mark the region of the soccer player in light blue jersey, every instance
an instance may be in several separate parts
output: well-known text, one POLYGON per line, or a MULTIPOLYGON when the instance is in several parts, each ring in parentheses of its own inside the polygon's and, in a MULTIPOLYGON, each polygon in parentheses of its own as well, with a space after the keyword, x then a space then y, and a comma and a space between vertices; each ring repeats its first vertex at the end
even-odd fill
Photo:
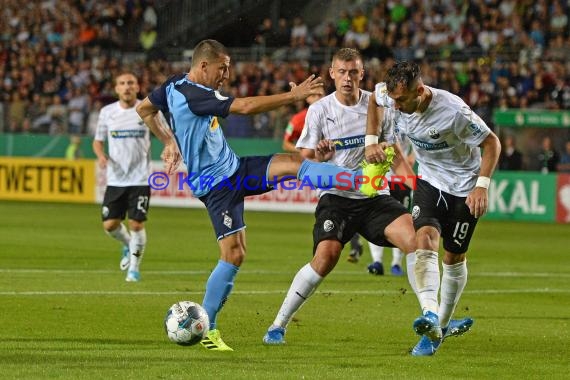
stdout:
POLYGON ((229 77, 230 59, 228 50, 216 40, 204 40, 197 44, 194 50, 190 72, 173 76, 155 90, 137 106, 137 111, 146 124, 164 145, 162 156, 167 172, 172 173, 183 159, 188 169, 188 182, 194 193, 207 207, 216 235, 221 254, 220 259, 208 279, 202 305, 206 310, 210 319, 210 330, 207 337, 201 342, 205 348, 218 351, 233 351, 221 338, 216 321, 217 315, 230 294, 238 271, 244 259, 246 247, 244 215, 244 196, 264 193, 271 190, 273 181, 293 176, 304 180, 308 179, 316 186, 328 188, 335 186, 355 188, 359 171, 344 169, 331 164, 313 162, 292 154, 277 154, 268 156, 238 157, 229 146, 219 125, 218 117, 226 117, 230 114, 254 114, 268 111, 323 92, 323 80, 312 75, 299 85, 293 85, 290 92, 275 95, 238 98, 221 95, 220 88, 229 77), (156 116, 159 111, 170 114, 170 127, 164 125, 156 116))

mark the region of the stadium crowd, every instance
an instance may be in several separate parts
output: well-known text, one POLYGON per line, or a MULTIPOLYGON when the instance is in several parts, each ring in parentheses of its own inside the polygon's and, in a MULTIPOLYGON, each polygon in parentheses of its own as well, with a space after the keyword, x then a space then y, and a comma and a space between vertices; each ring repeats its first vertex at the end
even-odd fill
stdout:
MULTIPOLYGON (((257 62, 237 62, 231 72, 231 87, 225 90, 241 96, 272 94, 288 90, 289 81, 299 82, 310 71, 328 80, 328 90, 335 88, 327 73, 330 62, 317 59, 316 52, 343 46, 359 48, 366 58, 363 89, 372 90, 375 83, 381 81, 387 68, 396 60, 415 60, 421 63, 424 80, 427 84, 456 93, 492 126, 492 111, 496 108, 570 109, 570 7, 567 2, 539 0, 480 0, 461 2, 445 0, 431 2, 405 0, 401 1, 362 1, 350 6, 331 19, 311 27, 299 15, 292 20, 280 19, 274 25, 268 17, 260 25, 250 48, 268 52, 257 62)), ((0 14, 0 132, 22 133, 79 134, 93 135, 99 108, 114 99, 112 79, 118 72, 128 68, 139 76, 142 98, 171 74, 189 67, 162 60, 158 43, 157 13, 152 0, 34 0, 23 4, 15 0, 5 0, 0 14)), ((232 127, 224 129, 227 136, 280 138, 290 116, 302 108, 304 104, 252 117, 230 116, 225 122, 232 127)))

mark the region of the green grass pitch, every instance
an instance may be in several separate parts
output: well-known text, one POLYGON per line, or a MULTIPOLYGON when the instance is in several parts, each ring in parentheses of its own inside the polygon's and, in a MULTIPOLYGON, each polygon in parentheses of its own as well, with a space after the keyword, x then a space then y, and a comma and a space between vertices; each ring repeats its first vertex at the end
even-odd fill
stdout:
MULTIPOLYGON (((126 283, 118 267, 121 247, 103 232, 99 217, 99 206, 44 203, 0 202, 0 379, 193 379, 449 379, 567 379, 570 360, 570 226, 564 225, 480 221, 468 254, 469 281, 455 316, 471 316, 476 320, 472 331, 462 337, 448 339, 433 358, 413 358, 407 352, 417 341, 410 324, 420 311, 405 277, 367 275, 368 252, 357 265, 346 262, 346 249, 338 265, 289 326, 286 347, 263 347, 261 338, 274 317, 295 272, 311 258, 313 216, 308 214, 246 212, 248 252, 231 296, 218 319, 224 340, 236 351, 231 353, 209 352, 199 346, 181 347, 168 341, 163 330, 163 318, 169 306, 180 299, 201 302, 205 280, 219 257, 216 242, 205 210, 151 208, 147 227, 148 243, 139 283, 126 283)), ((392 253, 385 252, 385 261, 389 262, 392 253)))

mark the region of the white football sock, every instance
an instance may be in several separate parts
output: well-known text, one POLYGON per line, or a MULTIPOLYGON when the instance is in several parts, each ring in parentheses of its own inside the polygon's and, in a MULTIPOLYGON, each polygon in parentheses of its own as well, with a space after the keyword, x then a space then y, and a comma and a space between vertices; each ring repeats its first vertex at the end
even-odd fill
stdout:
POLYGON ((108 235, 112 237, 120 242, 124 245, 128 246, 131 240, 131 236, 123 223, 120 223, 119 227, 118 227, 114 230, 110 231, 106 231, 108 235))
POLYGON ((129 245, 130 254, 130 258, 129 271, 139 271, 139 267, 143 257, 147 239, 145 230, 144 228, 138 231, 131 231, 131 241, 129 245))
POLYGON ((418 298, 419 301, 419 298, 415 275, 416 254, 415 252, 411 252, 405 256, 406 258, 407 275, 409 283, 412 289, 418 298))
POLYGON ((443 272, 441 284, 441 300, 439 314, 440 323, 442 327, 447 327, 467 282, 468 273, 466 261, 465 261, 451 265, 442 264, 443 266, 443 272))
POLYGON ((383 257, 383 253, 384 247, 380 246, 374 244, 369 242, 369 248, 370 252, 373 262, 377 262, 382 263, 383 257))
POLYGON ((402 262, 403 254, 401 250, 395 247, 393 248, 392 249, 392 261, 391 266, 397 265, 401 267, 402 267, 402 262))
POLYGON ((316 273, 309 263, 308 263, 298 271, 292 282, 287 294, 277 315, 273 325, 285 328, 290 321, 292 317, 300 308, 304 303, 314 292, 323 279, 318 273, 316 273))
POLYGON ((430 311, 436 314, 438 313, 438 294, 440 283, 439 263, 438 258, 438 252, 424 249, 418 249, 416 252, 416 258, 415 273, 418 295, 423 314, 430 311))

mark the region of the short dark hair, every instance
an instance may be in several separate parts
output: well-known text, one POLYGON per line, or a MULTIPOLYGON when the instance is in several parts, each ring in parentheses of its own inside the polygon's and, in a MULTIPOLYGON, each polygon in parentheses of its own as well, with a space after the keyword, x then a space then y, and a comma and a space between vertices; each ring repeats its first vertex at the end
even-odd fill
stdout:
POLYGON ((137 85, 139 81, 137 75, 133 72, 129 70, 122 70, 124 71, 120 71, 118 74, 114 76, 113 80, 113 84, 114 86, 117 85, 117 79, 122 76, 126 75, 130 75, 134 77, 137 83, 137 85))
POLYGON ((224 45, 217 41, 212 39, 207 39, 200 42, 195 46, 192 58, 192 66, 193 66, 203 60, 210 61, 217 59, 222 55, 230 56, 227 49, 224 45))
POLYGON ((336 60, 347 61, 360 60, 362 63, 362 58, 361 54, 358 50, 351 48, 341 48, 333 55, 332 59, 333 63, 336 60))
POLYGON ((400 83, 408 90, 420 77, 421 72, 420 68, 416 63, 408 61, 402 61, 396 63, 388 70, 386 78, 386 83, 388 92, 393 92, 400 83))

